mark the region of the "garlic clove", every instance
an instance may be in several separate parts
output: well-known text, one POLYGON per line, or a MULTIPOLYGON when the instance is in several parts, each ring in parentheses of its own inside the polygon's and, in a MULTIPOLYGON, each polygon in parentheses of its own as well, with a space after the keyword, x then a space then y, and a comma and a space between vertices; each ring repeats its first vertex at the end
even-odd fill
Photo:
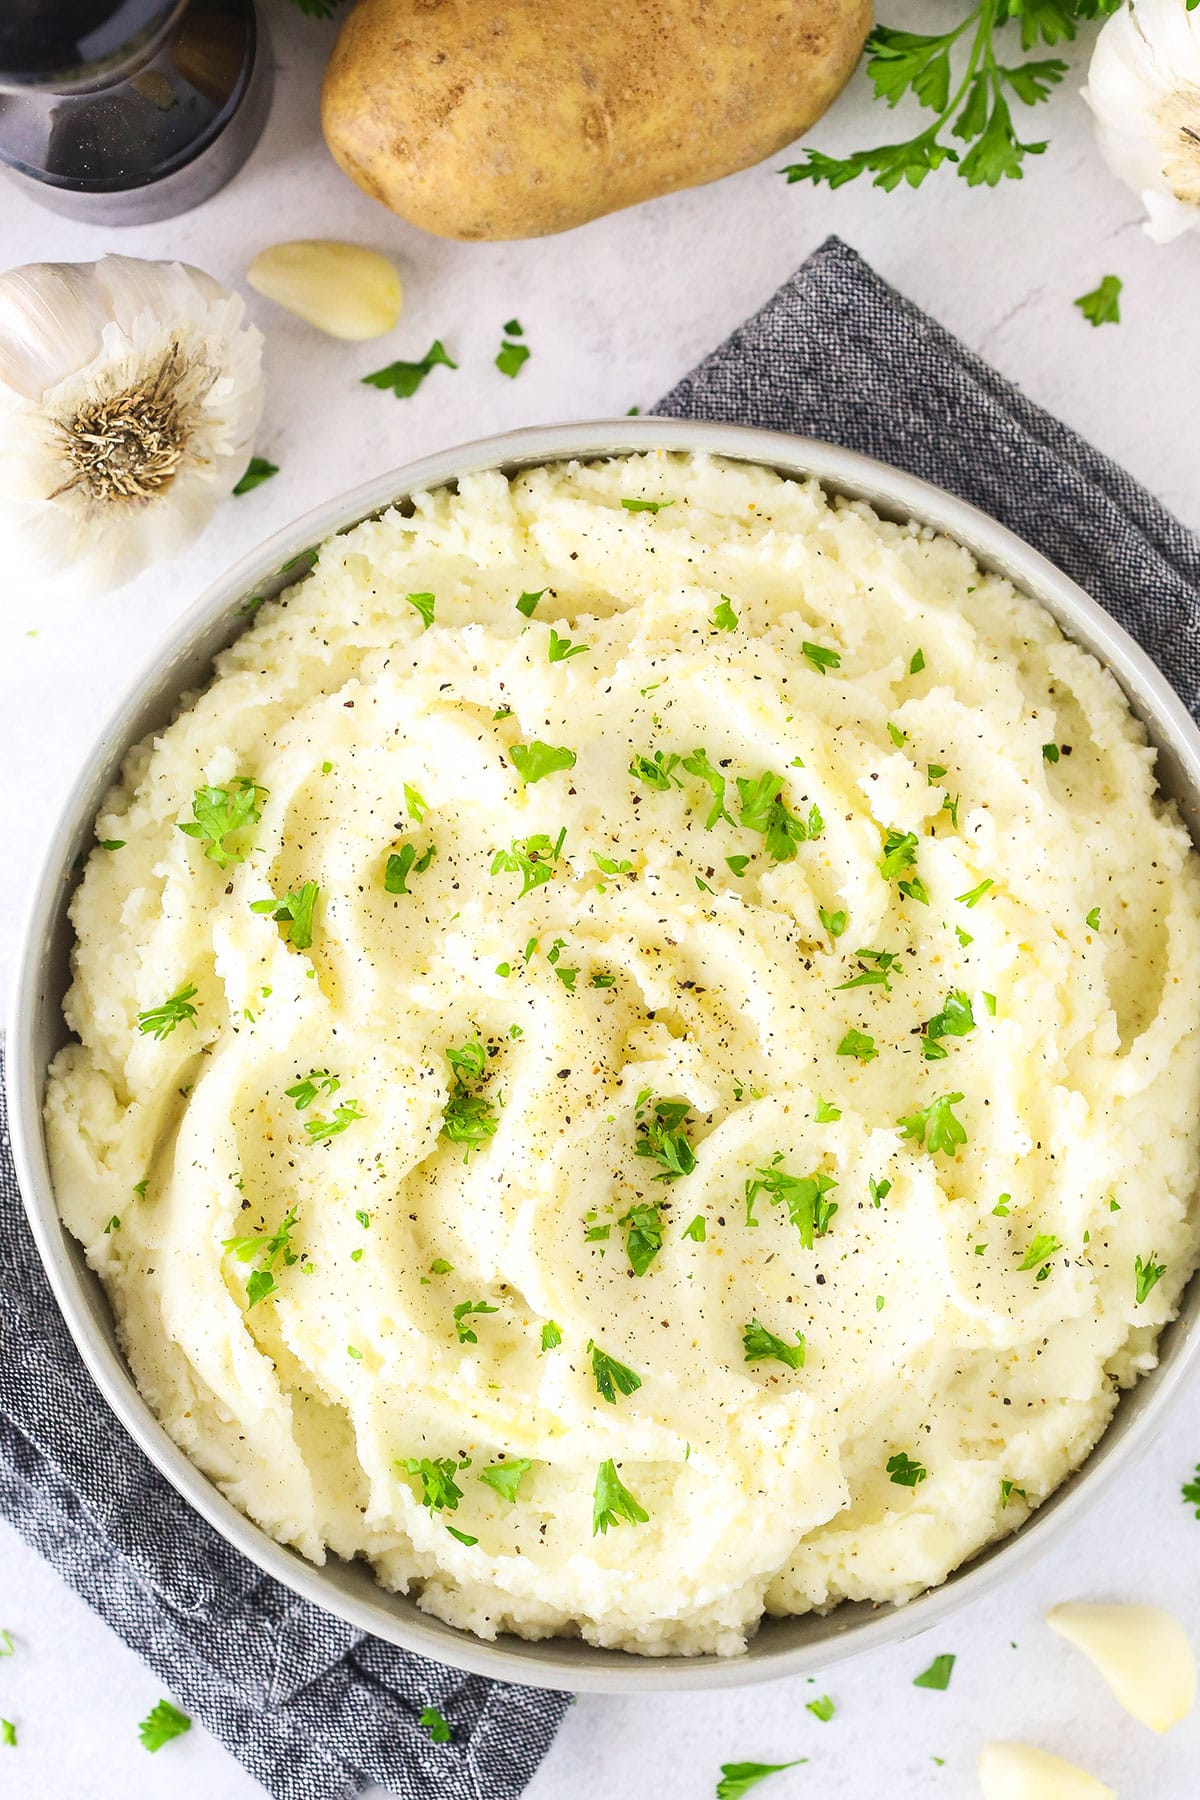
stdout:
POLYGON ((978 1770, 984 1800, 1116 1800, 1116 1792, 1077 1766, 1043 1750, 1018 1742, 994 1742, 985 1746, 979 1757, 978 1770))
POLYGON ((362 341, 391 332, 399 317, 402 300, 401 282, 395 267, 383 255, 356 245, 330 240, 303 240, 273 246, 257 254, 246 274, 253 289, 328 334, 343 340, 362 341))
POLYGON ((1056 1606, 1046 1615, 1049 1626, 1083 1651, 1102 1675, 1117 1701, 1133 1716, 1157 1732, 1165 1732, 1192 1712, 1196 1695, 1196 1663, 1193 1649, 1180 1623, 1166 1611, 1144 1605, 1075 1603, 1056 1606))

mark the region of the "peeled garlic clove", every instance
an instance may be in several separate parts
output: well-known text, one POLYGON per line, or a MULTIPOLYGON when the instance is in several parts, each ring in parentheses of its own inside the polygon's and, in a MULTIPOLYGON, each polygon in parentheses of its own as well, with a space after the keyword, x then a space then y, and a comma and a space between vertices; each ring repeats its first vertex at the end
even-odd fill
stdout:
POLYGON ((255 290, 331 336, 344 340, 361 341, 382 335, 394 329, 401 311, 402 293, 399 275, 388 259, 375 251, 333 240, 303 240, 273 246, 259 253, 247 270, 247 280, 255 290))
POLYGON ((1116 1792, 1077 1766, 1049 1753, 1025 1744, 1013 1742, 999 1742, 986 1745, 980 1755, 978 1769, 984 1800, 1116 1800, 1116 1792))
POLYGON ((1117 1701, 1133 1716, 1157 1732, 1165 1732, 1192 1712, 1196 1694, 1196 1663, 1192 1647, 1180 1623, 1166 1611, 1144 1605, 1075 1603, 1056 1606, 1046 1616, 1051 1628, 1081 1649, 1103 1676, 1117 1701))

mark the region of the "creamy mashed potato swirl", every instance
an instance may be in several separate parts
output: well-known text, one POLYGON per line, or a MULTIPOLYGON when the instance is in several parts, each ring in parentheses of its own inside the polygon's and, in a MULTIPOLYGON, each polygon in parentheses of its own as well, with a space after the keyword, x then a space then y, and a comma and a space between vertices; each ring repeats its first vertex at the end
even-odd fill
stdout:
POLYGON ((429 1611, 482 1635, 567 1633, 645 1653, 739 1652, 763 1615, 911 1597, 1022 1521, 1086 1455, 1154 1348, 1197 1257, 1197 855, 1154 787, 1153 757, 1114 680, 1037 606, 949 541, 754 467, 662 454, 471 477, 328 542, 309 576, 262 610, 169 728, 134 751, 104 811, 72 912, 78 937, 67 1015, 78 1040, 55 1059, 46 1112, 61 1213, 107 1286, 136 1381, 173 1438, 240 1508, 310 1558, 361 1556, 429 1611))

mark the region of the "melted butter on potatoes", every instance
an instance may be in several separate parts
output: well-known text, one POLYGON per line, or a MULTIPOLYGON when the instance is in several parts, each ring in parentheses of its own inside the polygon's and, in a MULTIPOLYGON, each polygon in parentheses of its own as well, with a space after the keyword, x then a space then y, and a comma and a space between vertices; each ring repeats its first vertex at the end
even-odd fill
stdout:
POLYGON ((642 1652, 738 1652, 762 1615, 911 1597, 1022 1521, 1086 1455, 1154 1348, 1196 1259, 1197 1043, 1190 974, 1200 958, 1198 859, 1154 788, 1153 758, 1113 679, 1033 604, 951 542, 750 466, 655 454, 467 479, 325 544, 312 575, 262 612, 168 729, 133 752, 104 812, 73 910, 78 939, 67 1016, 78 1039, 55 1060, 46 1112, 60 1209, 106 1283, 137 1382, 173 1437, 242 1509, 310 1557, 362 1555, 432 1612, 481 1634, 568 1632, 642 1652))

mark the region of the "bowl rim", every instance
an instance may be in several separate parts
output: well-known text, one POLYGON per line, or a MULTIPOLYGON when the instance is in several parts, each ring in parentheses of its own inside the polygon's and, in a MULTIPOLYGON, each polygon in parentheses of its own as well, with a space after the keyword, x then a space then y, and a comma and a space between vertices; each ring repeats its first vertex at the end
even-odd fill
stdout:
POLYGON ((1200 1356, 1200 1275, 1192 1279, 1160 1341, 1161 1363, 1122 1395, 1094 1450, 1015 1534, 986 1547, 939 1584, 899 1607, 888 1604, 798 1644, 770 1645, 771 1619, 742 1656, 650 1657, 588 1645, 574 1637, 486 1640, 420 1611, 414 1601, 373 1584, 362 1595, 344 1591, 298 1552, 278 1543, 237 1509, 179 1449, 150 1411, 101 1317, 103 1289, 59 1219, 48 1170, 41 1116, 45 1066, 34 1039, 46 1008, 61 1010, 63 987, 45 988, 49 943, 78 875, 71 867, 78 847, 90 840, 99 801, 132 744, 150 728, 141 716, 152 706, 160 723, 172 714, 183 690, 162 685, 197 646, 232 641, 232 613, 250 596, 287 585, 286 566, 308 549, 420 491, 494 468, 510 472, 556 462, 654 452, 707 454, 760 465, 793 479, 816 478, 828 493, 866 500, 887 517, 913 519, 964 544, 983 565, 1009 576, 1115 675, 1159 751, 1195 841, 1200 842, 1200 730, 1161 672, 1119 624, 1050 561, 981 510, 917 477, 840 446, 782 432, 650 416, 526 427, 444 449, 363 483, 300 516, 235 563, 187 608, 135 674, 84 758, 48 841, 27 905, 9 1019, 6 1077, 13 1151, 26 1216, 64 1321, 99 1392, 141 1450, 182 1497, 233 1547, 295 1594, 359 1629, 420 1655, 493 1679, 580 1692, 682 1691, 742 1685, 820 1670, 881 1644, 914 1636, 1033 1560, 1147 1442, 1200 1356))

